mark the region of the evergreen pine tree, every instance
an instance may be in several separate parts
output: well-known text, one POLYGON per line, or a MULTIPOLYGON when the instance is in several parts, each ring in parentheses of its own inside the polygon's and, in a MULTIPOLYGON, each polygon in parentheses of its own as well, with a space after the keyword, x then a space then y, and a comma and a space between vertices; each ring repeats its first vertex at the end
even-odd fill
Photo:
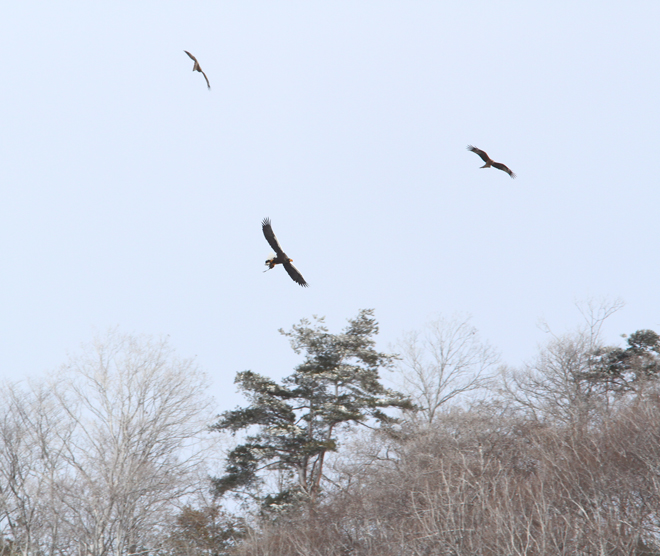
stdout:
POLYGON ((256 496, 264 473, 269 470, 279 472, 278 490, 259 497, 264 506, 285 506, 301 499, 313 501, 320 491, 326 453, 337 450, 339 429, 353 424, 369 422, 377 426, 395 421, 382 410, 389 408, 410 408, 411 404, 402 394, 385 388, 380 382, 379 369, 390 367, 396 356, 376 351, 374 336, 379 331, 372 310, 362 310, 341 334, 330 334, 322 318, 315 318, 314 325, 304 318, 288 332, 279 331, 289 338, 293 350, 306 358, 280 385, 270 379, 250 371, 239 372, 235 380, 250 402, 249 406, 224 412, 213 428, 219 431, 248 431, 245 441, 229 452, 224 475, 214 479, 216 494, 221 495, 229 491, 240 492, 256 496))

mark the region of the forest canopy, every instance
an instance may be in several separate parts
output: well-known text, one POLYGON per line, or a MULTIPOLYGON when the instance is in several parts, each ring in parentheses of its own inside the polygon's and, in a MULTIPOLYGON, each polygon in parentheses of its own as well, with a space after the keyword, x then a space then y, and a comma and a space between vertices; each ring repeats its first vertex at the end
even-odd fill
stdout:
POLYGON ((502 554, 551 555, 580 554, 660 555, 660 335, 644 328, 628 334, 622 346, 605 345, 600 335, 603 315, 575 332, 552 336, 532 360, 515 367, 500 364, 499 356, 464 315, 432 320, 421 330, 404 334, 391 353, 377 350, 378 324, 373 310, 361 310, 339 333, 329 331, 322 318, 304 319, 282 334, 302 361, 281 382, 252 371, 238 371, 235 382, 248 404, 222 412, 214 418, 206 376, 189 360, 179 358, 165 340, 112 333, 90 344, 83 353, 44 380, 4 385, 0 399, 0 523, 2 555, 48 556, 157 554, 164 556, 276 555, 404 555, 437 554, 498 556, 502 554), (216 467, 219 440, 230 441, 221 468, 216 467), (384 386, 383 378, 401 386, 401 392, 384 386))

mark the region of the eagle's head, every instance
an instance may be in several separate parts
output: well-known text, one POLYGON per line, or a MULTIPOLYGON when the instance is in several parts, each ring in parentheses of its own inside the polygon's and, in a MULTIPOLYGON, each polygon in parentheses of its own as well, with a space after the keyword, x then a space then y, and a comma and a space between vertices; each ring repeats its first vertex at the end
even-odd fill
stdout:
POLYGON ((265 265, 270 269, 275 268, 273 267, 277 264, 276 261, 276 254, 273 252, 271 252, 265 262, 265 265))

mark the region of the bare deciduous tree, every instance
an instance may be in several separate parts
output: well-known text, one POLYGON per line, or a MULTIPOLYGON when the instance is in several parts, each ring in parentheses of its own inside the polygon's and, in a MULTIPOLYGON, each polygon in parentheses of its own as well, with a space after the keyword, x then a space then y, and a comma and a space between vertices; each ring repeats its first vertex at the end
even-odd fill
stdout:
POLYGON ((52 552, 59 539, 59 531, 62 525, 62 504, 53 491, 53 485, 61 478, 63 471, 63 461, 61 457, 64 444, 71 439, 72 427, 58 407, 51 390, 41 383, 31 383, 22 388, 15 384, 7 384, 0 391, 0 535, 11 540, 12 551, 26 556, 40 550, 46 553, 52 552))
POLYGON ((5 390, 0 436, 3 450, 0 460, 1 497, 0 522, 14 549, 25 555, 56 555, 121 556, 155 550, 162 540, 161 532, 172 514, 184 504, 191 493, 208 486, 207 478, 201 472, 206 445, 202 440, 212 416, 204 378, 191 361, 177 358, 166 342, 111 333, 107 338, 95 341, 82 356, 71 361, 50 383, 22 391, 17 387, 5 390))
POLYGON ((424 420, 429 424, 433 422, 441 406, 459 396, 476 390, 484 386, 487 372, 497 364, 499 357, 493 348, 479 339, 477 329, 470 323, 470 317, 455 316, 450 319, 440 317, 428 323, 423 332, 415 331, 406 333, 396 346, 401 353, 401 360, 398 367, 404 392, 411 396, 424 420))
POLYGON ((118 556, 153 546, 153 534, 163 522, 164 514, 187 494, 199 487, 193 474, 203 461, 197 440, 208 424, 210 405, 205 397, 206 381, 191 360, 179 360, 165 342, 154 342, 139 338, 111 334, 106 340, 95 342, 87 352, 64 369, 56 393, 63 409, 77 428, 73 441, 68 443, 65 457, 73 479, 69 485, 58 485, 59 492, 68 507, 69 521, 81 549, 95 556, 112 553, 118 556))
POLYGON ((585 425, 599 408, 604 400, 599 395, 583 377, 592 370, 593 342, 582 331, 554 339, 544 347, 533 361, 524 365, 522 369, 514 370, 507 369, 503 376, 504 391, 512 401, 539 420, 552 419, 577 425, 585 425))
POLYGON ((585 320, 585 324, 574 332, 559 336, 554 334, 546 324, 542 324, 544 328, 552 337, 551 341, 542 349, 534 360, 526 364, 520 369, 503 369, 503 394, 537 419, 557 419, 565 423, 571 423, 579 428, 586 425, 600 408, 607 405, 609 399, 592 381, 587 380, 593 373, 600 360, 599 355, 604 349, 601 338, 601 331, 604 321, 623 306, 622 301, 611 301, 590 302, 577 305, 585 320))

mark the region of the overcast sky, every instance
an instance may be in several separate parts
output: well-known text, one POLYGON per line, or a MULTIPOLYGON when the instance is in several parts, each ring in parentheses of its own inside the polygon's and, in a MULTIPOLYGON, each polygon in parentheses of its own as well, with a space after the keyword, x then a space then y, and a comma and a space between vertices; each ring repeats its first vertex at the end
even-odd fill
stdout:
POLYGON ((236 372, 247 369, 274 377, 285 376, 300 360, 277 331, 313 315, 325 315, 331 331, 338 331, 362 308, 374 308, 381 327, 378 346, 385 351, 404 331, 419 328, 436 314, 470 313, 483 338, 499 349, 506 364, 519 365, 549 338, 536 324, 543 318, 559 334, 582 322, 574 301, 596 298, 623 299, 627 305, 605 324, 605 340, 620 344, 620 334, 643 328, 660 329, 659 262, 660 2, 473 2, 403 1, 77 2, 6 2, 0 13, 0 185, 0 376, 13 381, 55 369, 95 335, 117 326, 123 332, 167 335, 181 357, 194 357, 211 378, 219 412, 242 402, 232 383, 236 372), (263 217, 269 217, 281 243, 311 287, 297 286, 281 267, 262 273, 270 249, 260 231, 263 217), (472 143, 512 169, 519 178, 482 166, 480 158, 465 148, 472 143), (183 49, 195 54, 213 86, 210 92, 183 49))

